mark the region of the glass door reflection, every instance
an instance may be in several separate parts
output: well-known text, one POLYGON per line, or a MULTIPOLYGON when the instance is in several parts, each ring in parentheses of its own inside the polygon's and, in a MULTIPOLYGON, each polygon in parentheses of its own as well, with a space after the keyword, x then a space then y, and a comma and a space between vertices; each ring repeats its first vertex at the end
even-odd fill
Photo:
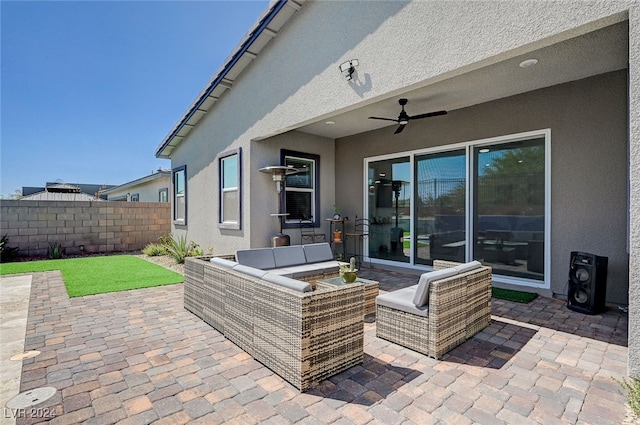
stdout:
POLYGON ((409 262, 411 250, 411 202, 410 161, 409 157, 369 162, 368 181, 369 245, 369 256, 373 258, 404 262, 409 262))
POLYGON ((432 265, 434 259, 438 259, 461 262, 465 262, 466 232, 466 158, 465 149, 447 152, 422 155, 416 157, 415 173, 416 189, 415 198, 416 208, 415 231, 416 237, 415 250, 415 263, 432 265))

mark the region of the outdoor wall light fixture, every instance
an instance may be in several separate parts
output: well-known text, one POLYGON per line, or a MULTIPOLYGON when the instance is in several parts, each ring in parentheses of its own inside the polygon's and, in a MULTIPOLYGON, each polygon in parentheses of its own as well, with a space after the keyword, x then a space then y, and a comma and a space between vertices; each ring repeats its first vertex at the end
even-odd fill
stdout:
POLYGON ((339 67, 340 71, 347 81, 352 81, 353 75, 355 71, 355 67, 359 66, 359 61, 356 59, 352 59, 342 63, 339 67))

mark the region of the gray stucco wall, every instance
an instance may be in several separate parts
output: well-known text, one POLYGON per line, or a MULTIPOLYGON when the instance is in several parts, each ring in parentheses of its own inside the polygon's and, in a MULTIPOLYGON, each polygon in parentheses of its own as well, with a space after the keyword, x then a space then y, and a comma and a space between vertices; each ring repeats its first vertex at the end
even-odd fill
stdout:
POLYGON ((628 305, 627 206, 627 71, 620 71, 454 111, 445 117, 412 122, 400 135, 393 135, 393 127, 336 140, 336 202, 349 213, 363 215, 363 162, 365 157, 401 152, 549 128, 551 129, 551 177, 552 181, 551 246, 551 291, 565 295, 570 251, 584 251, 609 257, 607 302, 628 305))
POLYGON ((137 193, 139 196, 139 202, 159 202, 159 192, 161 189, 170 188, 171 184, 171 179, 169 175, 149 181, 137 185, 131 186, 116 190, 114 190, 108 194, 108 199, 112 200, 119 197, 126 197, 127 193, 133 195, 137 193))
MULTIPOLYGON (((227 254, 243 248, 269 246, 271 236, 278 232, 279 226, 277 219, 269 216, 278 211, 278 200, 275 185, 270 175, 257 172, 261 167, 280 164, 280 150, 285 149, 320 155, 320 177, 321 213, 323 218, 332 215, 335 183, 334 154, 334 140, 297 132, 290 132, 265 140, 244 144, 242 154, 242 207, 243 215, 241 230, 223 229, 217 228, 219 202, 218 197, 218 172, 217 151, 224 152, 243 144, 237 143, 227 146, 218 146, 213 142, 207 143, 207 147, 203 148, 194 143, 180 145, 172 159, 173 168, 187 163, 187 224, 183 226, 174 225, 174 235, 184 235, 206 249, 211 246, 216 254, 227 254)), ((299 230, 288 229, 284 233, 291 235, 291 243, 300 243, 299 230)), ((328 234, 328 225, 323 223, 321 229, 328 234)), ((202 133, 194 131, 198 137, 202 133)))
POLYGON ((640 379, 640 12, 639 7, 630 9, 629 16, 630 27, 629 32, 629 90, 630 116, 629 121, 630 151, 629 155, 630 173, 630 224, 629 239, 630 261, 629 292, 630 306, 629 313, 629 375, 640 379))
POLYGON ((206 116, 197 127, 206 127, 206 131, 229 140, 246 141, 278 134, 337 111, 352 109, 398 92, 482 68, 493 63, 526 53, 618 21, 632 2, 603 1, 590 3, 588 8, 582 1, 552 2, 538 1, 504 2, 385 1, 372 3, 367 1, 307 1, 303 6, 236 81, 232 89, 216 103, 214 116, 206 116), (358 72, 364 84, 357 86, 348 84, 337 70, 339 63, 357 57, 360 62, 358 72))
MULTIPOLYGON (((321 229, 327 236, 330 228, 324 219, 333 215, 334 193, 335 185, 334 140, 298 132, 293 131, 262 141, 251 143, 251 162, 250 169, 254 171, 266 166, 280 164, 280 150, 284 149, 306 153, 319 155, 320 187, 320 210, 321 229)), ((278 231, 279 225, 276 219, 268 215, 277 212, 278 204, 275 185, 270 175, 260 173, 252 177, 251 185, 252 197, 252 205, 260 207, 250 209, 251 224, 251 246, 269 246, 271 237, 278 231)), ((300 244, 300 233, 297 228, 284 229, 284 233, 290 235, 292 244, 300 244)))

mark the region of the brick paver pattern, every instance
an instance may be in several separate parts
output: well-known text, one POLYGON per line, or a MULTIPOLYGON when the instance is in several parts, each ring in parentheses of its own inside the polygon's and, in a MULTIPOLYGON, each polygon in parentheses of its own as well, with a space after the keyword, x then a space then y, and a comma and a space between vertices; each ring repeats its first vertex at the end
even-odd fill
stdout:
MULTIPOLYGON (((493 319, 489 327, 438 361, 375 337, 375 316, 366 317, 364 363, 325 381, 312 390, 302 394, 184 308, 182 284, 68 299, 60 272, 34 274, 24 350, 41 350, 41 355, 23 362, 21 391, 44 386, 54 386, 59 392, 34 412, 48 413, 50 417, 19 418, 16 423, 85 424, 223 424, 485 424, 619 424, 625 419, 625 399, 613 378, 621 379, 627 372, 627 314, 613 310, 594 317, 567 310, 564 302, 542 297, 526 305, 493 299, 493 319)), ((384 292, 417 283, 415 275, 374 268, 362 271, 362 277, 378 280, 384 292)))

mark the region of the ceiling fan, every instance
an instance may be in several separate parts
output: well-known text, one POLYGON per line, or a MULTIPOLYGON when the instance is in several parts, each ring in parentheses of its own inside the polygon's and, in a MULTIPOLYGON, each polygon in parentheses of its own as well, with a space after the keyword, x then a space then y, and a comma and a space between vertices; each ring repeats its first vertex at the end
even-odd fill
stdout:
POLYGON ((402 109, 397 119, 388 118, 380 117, 368 117, 369 119, 373 119, 391 121, 396 122, 399 126, 394 133, 395 134, 401 133, 410 120, 414 120, 447 114, 447 111, 439 111, 427 113, 411 116, 407 114, 404 107, 408 101, 405 97, 398 100, 398 102, 402 109))

